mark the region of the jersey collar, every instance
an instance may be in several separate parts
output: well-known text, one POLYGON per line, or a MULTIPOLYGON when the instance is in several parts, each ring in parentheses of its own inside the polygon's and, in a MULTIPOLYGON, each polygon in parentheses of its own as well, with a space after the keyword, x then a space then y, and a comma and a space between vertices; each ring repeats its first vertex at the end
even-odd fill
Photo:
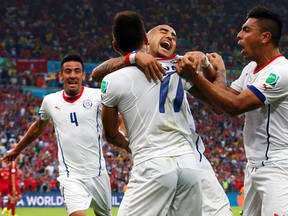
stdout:
POLYGON ((73 103, 79 99, 83 93, 84 89, 84 85, 83 87, 82 85, 80 93, 75 96, 71 96, 65 95, 64 89, 62 94, 63 96, 63 98, 66 102, 73 103))
POLYGON ((256 66, 254 70, 253 74, 256 74, 257 73, 269 64, 277 58, 282 56, 284 55, 280 54, 276 56, 268 61, 263 65, 260 67, 256 66))

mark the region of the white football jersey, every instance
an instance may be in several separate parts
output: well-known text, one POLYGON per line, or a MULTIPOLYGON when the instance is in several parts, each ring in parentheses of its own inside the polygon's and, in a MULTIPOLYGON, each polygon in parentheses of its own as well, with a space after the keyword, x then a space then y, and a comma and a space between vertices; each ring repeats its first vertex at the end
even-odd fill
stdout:
POLYGON ((192 141, 190 128, 187 123, 187 105, 184 101, 185 95, 185 90, 191 89, 191 84, 180 78, 175 69, 175 62, 180 58, 176 55, 170 58, 158 59, 165 69, 167 73, 161 82, 157 83, 148 81, 142 71, 135 66, 126 67, 108 75, 103 79, 101 88, 102 94, 102 103, 108 107, 117 107, 123 118, 126 127, 134 160, 134 164, 137 164, 148 159, 163 156, 175 156, 193 152, 191 145, 192 141))
POLYGON ((100 89, 95 89, 83 87, 81 93, 74 101, 69 101, 64 95, 64 90, 50 94, 44 97, 39 113, 40 113, 42 119, 46 120, 51 118, 54 123, 56 137, 58 145, 59 172, 60 176, 65 175, 68 177, 90 177, 99 175, 106 169, 105 162, 102 151, 102 140, 101 101, 101 94, 100 89))
POLYGON ((244 142, 246 154, 248 161, 252 166, 259 167, 271 162, 284 161, 288 164, 288 61, 284 56, 279 56, 272 61, 268 63, 255 74, 256 62, 250 62, 243 70, 238 80, 234 81, 231 85, 232 88, 239 92, 241 92, 247 88, 249 88, 259 99, 265 103, 265 106, 259 108, 245 113, 244 142))

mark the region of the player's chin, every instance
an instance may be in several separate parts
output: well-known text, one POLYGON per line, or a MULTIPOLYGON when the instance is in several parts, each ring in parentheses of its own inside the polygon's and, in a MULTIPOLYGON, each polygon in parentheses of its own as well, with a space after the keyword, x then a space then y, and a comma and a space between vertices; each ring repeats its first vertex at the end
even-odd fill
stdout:
POLYGON ((167 50, 163 48, 159 50, 159 55, 160 53, 161 57, 168 57, 172 56, 173 52, 172 54, 171 51, 167 50))

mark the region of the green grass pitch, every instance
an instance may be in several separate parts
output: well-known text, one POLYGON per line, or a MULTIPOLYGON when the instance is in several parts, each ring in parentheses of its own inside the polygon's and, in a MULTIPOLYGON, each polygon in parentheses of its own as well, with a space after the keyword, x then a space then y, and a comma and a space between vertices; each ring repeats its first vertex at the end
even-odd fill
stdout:
MULTIPOLYGON (((22 208, 22 207, 16 209, 16 214, 19 216, 60 216, 67 216, 67 214, 65 208, 44 208, 46 207, 40 208, 32 208, 34 207, 28 208, 22 208)), ((233 216, 237 216, 241 215, 239 213, 242 208, 240 207, 232 207, 233 212, 233 216)), ((117 215, 118 208, 117 207, 113 207, 112 211, 112 215, 115 216, 117 215)), ((92 209, 89 209, 87 213, 87 216, 94 216, 93 211, 92 209)))

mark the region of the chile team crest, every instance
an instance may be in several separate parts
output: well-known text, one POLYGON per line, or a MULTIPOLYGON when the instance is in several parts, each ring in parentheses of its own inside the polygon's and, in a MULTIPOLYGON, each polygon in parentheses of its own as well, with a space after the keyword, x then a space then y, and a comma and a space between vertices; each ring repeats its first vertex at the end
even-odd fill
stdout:
POLYGON ((84 101, 83 102, 83 107, 88 109, 92 108, 93 104, 91 100, 86 100, 84 101))

